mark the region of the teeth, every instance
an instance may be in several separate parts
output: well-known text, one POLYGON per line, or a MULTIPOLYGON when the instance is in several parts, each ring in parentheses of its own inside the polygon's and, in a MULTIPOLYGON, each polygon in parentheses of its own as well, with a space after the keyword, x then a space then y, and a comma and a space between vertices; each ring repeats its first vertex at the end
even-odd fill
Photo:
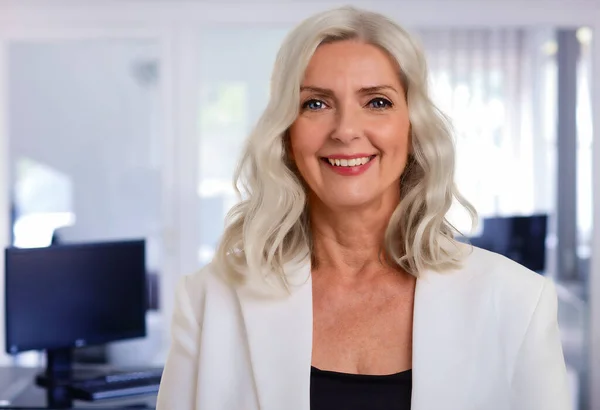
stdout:
POLYGON ((349 167, 364 165, 365 164, 371 160, 371 157, 363 157, 361 158, 354 158, 349 160, 345 159, 328 159, 329 163, 334 166, 338 166, 349 167))

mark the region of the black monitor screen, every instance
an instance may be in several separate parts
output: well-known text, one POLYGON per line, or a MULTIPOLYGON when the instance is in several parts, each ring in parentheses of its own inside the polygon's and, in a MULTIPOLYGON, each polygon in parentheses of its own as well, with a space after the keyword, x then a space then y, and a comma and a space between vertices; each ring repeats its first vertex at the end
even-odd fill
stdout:
POLYGON ((145 336, 146 290, 145 241, 124 241, 118 242, 54 246, 46 248, 26 249, 8 248, 5 252, 6 349, 9 354, 23 351, 64 348, 106 343, 112 341, 145 336))
POLYGON ((547 224, 547 215, 539 215, 484 218, 483 223, 483 231, 481 236, 469 239, 473 245, 498 253, 507 257, 536 272, 543 272, 545 268, 547 224))

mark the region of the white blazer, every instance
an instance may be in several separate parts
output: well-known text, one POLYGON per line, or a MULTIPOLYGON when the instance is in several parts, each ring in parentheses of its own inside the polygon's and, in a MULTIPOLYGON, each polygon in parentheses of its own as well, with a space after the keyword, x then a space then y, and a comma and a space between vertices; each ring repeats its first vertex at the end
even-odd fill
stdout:
MULTIPOLYGON (((414 309, 412 373, 413 377, 412 410, 566 410, 571 408, 564 361, 557 322, 557 298, 554 286, 550 281, 497 254, 474 248, 461 269, 441 274, 427 271, 417 280, 414 309)), ((312 336, 312 286, 309 278, 287 298, 278 300, 259 298, 244 290, 227 285, 209 265, 196 274, 183 278, 178 287, 172 326, 172 342, 158 397, 157 410, 309 410, 312 336)), ((310 277, 310 265, 285 266, 288 272, 310 277)))

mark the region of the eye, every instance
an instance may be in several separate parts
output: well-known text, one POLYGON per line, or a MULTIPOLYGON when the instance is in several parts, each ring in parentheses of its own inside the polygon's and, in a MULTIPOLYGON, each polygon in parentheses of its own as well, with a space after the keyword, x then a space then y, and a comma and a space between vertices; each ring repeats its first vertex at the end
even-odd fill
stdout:
POLYGON ((378 109, 384 109, 393 106, 392 102, 385 98, 380 97, 370 100, 367 104, 369 108, 378 109))
POLYGON ((311 99, 309 100, 308 100, 302 104, 302 109, 305 110, 315 111, 320 110, 326 107, 326 105, 323 101, 315 99, 311 99))

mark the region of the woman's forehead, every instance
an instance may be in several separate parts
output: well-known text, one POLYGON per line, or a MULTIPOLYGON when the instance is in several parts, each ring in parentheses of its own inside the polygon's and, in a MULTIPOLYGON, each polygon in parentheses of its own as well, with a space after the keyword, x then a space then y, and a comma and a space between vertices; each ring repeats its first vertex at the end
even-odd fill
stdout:
POLYGON ((381 86, 379 85, 386 84, 396 87, 400 86, 400 80, 398 76, 398 65, 389 55, 379 48, 370 44, 354 40, 347 40, 320 45, 311 58, 304 75, 302 86, 308 86, 330 88, 336 86, 352 86, 360 88, 381 86))

